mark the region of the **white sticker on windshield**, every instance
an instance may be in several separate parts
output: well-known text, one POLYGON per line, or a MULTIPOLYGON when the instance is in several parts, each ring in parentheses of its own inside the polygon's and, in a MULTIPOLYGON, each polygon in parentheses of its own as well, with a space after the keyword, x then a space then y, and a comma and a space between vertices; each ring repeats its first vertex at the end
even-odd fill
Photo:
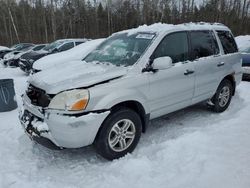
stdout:
POLYGON ((139 34, 135 37, 138 39, 146 39, 150 40, 154 38, 155 35, 153 34, 139 34))

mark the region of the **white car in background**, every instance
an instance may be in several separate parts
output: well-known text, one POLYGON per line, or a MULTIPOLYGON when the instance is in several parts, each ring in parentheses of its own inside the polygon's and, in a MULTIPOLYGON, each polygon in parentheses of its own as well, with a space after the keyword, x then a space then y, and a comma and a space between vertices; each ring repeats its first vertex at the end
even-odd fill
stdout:
POLYGON ((92 40, 79 45, 69 50, 62 52, 54 54, 49 55, 42 58, 36 61, 33 65, 32 73, 33 72, 34 73, 42 71, 48 69, 52 67, 62 66, 62 64, 68 63, 71 61, 79 61, 83 59, 100 44, 106 39, 94 39, 96 40, 92 40))
POLYGON ((3 60, 3 64, 6 66, 16 67, 18 66, 17 62, 13 61, 14 57, 20 53, 24 53, 32 49, 35 45, 31 43, 20 43, 20 44, 16 46, 18 47, 11 48, 14 49, 8 53, 4 55, 3 60))
POLYGON ((11 51, 11 49, 5 46, 0 46, 0 67, 2 65, 4 60, 3 59, 4 54, 5 54, 10 51, 11 51))
POLYGON ((0 51, 5 50, 9 50, 10 48, 4 46, 0 46, 0 51))
POLYGON ((83 39, 79 38, 81 39, 60 39, 53 42, 49 44, 41 50, 40 50, 36 52, 32 52, 25 54, 20 57, 19 65, 20 69, 26 73, 30 74, 32 70, 33 64, 36 61, 48 55, 55 54, 57 53, 66 51, 71 49, 79 45, 88 41, 88 39, 83 39))

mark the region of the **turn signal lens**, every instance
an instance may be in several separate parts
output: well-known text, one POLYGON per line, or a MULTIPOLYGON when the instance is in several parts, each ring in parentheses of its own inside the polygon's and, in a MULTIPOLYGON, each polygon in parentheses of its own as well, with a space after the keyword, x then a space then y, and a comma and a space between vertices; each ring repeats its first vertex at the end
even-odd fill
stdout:
POLYGON ((84 110, 86 108, 88 101, 87 99, 84 99, 80 100, 73 104, 70 110, 73 111, 77 111, 84 110))

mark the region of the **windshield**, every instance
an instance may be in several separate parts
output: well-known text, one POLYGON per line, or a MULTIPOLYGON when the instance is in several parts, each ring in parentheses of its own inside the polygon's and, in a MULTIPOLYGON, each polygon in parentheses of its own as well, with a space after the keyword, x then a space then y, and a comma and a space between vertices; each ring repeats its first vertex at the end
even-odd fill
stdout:
POLYGON ((22 48, 20 51, 24 52, 29 50, 32 49, 32 46, 30 46, 28 47, 22 48))
POLYGON ((18 48, 16 47, 20 46, 20 44, 16 44, 10 47, 12 49, 18 48))
POLYGON ((38 51, 45 47, 45 45, 38 45, 33 48, 31 49, 34 51, 38 51))
POLYGON ((56 48, 64 42, 62 41, 56 41, 52 43, 43 48, 43 50, 50 51, 51 51, 56 48))
POLYGON ((147 33, 138 33, 131 35, 127 35, 127 33, 123 33, 125 34, 118 34, 111 37, 105 41, 94 51, 89 54, 84 60, 84 61, 89 62, 105 62, 110 63, 114 65, 120 66, 120 65, 124 66, 128 66, 132 65, 137 62, 137 61, 142 55, 145 51, 155 36, 155 34, 147 33))

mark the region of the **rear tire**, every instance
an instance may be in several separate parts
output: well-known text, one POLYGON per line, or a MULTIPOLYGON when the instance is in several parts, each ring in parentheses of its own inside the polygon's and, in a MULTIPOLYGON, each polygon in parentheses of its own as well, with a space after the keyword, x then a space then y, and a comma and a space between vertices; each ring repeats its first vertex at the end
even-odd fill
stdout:
POLYGON ((123 108, 113 110, 103 123, 94 143, 94 145, 98 153, 103 157, 109 160, 117 159, 129 153, 133 152, 139 141, 141 135, 142 129, 142 123, 139 115, 134 111, 128 108, 122 107, 123 108))
POLYGON ((230 80, 224 79, 220 84, 216 92, 216 93, 212 99, 212 103, 215 104, 212 106, 212 110, 218 113, 224 112, 227 109, 230 104, 233 92, 233 86, 230 80))

